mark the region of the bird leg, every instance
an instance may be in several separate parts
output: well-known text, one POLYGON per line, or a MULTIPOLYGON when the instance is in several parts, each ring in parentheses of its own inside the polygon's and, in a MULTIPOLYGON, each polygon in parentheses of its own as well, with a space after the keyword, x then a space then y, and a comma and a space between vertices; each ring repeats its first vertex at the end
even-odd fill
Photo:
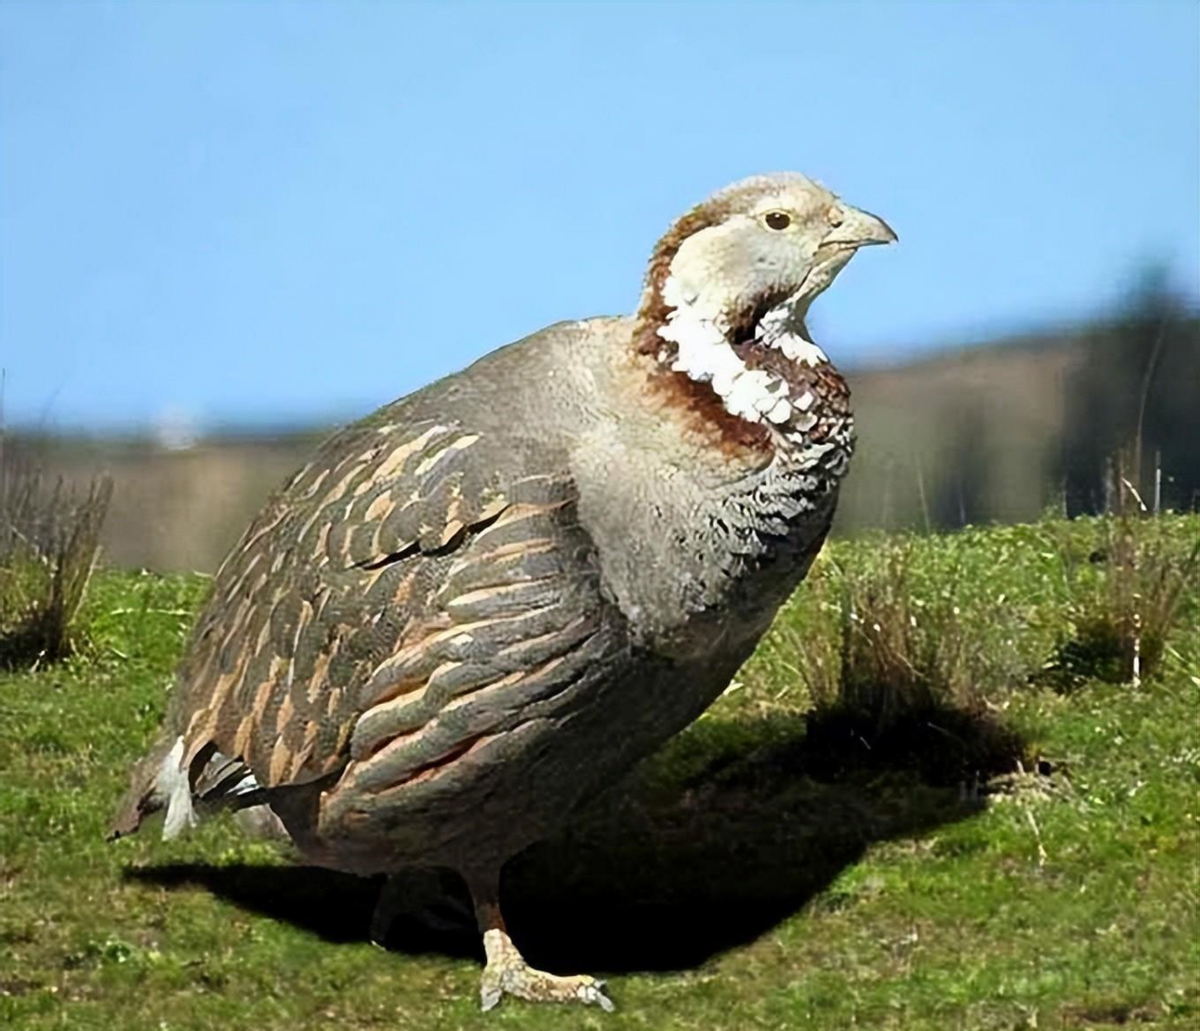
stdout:
POLYGON ((370 938, 373 943, 383 946, 394 922, 402 915, 417 921, 421 926, 437 933, 446 934, 463 931, 469 926, 471 915, 469 908, 446 890, 440 871, 433 869, 410 869, 388 876, 383 885, 371 919, 370 938))
POLYGON ((468 878, 475 905, 476 917, 486 953, 486 964, 481 981, 481 1002, 483 1011, 489 1011, 498 1004, 504 994, 535 1002, 575 1002, 597 1005, 610 1013, 615 1007, 605 993, 605 982, 587 975, 560 976, 534 969, 527 964, 507 933, 498 900, 498 877, 494 874, 485 878, 468 878))

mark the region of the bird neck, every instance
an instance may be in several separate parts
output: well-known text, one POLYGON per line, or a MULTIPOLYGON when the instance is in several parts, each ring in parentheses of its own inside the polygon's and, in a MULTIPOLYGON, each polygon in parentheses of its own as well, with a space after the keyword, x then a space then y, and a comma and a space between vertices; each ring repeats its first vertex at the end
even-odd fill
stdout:
POLYGON ((716 434, 723 447, 763 452, 796 452, 836 435, 835 424, 849 423, 849 388, 822 350, 810 340, 805 322, 808 303, 794 296, 761 298, 730 316, 727 309, 702 297, 675 296, 668 280, 662 293, 663 305, 642 304, 633 336, 634 348, 649 361, 649 373, 667 403, 690 414, 694 424, 716 434))

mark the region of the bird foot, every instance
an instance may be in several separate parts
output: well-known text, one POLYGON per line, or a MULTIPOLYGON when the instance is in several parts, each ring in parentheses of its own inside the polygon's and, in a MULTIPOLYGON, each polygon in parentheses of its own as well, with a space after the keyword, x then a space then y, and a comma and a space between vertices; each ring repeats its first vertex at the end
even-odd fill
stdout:
POLYGON ((615 1006, 605 993, 605 983, 588 975, 559 976, 530 968, 505 931, 493 928, 485 932, 484 939, 487 961, 481 983, 481 1000, 483 1012, 490 1010, 498 1004, 504 994, 535 1002, 573 1002, 599 1006, 606 1012, 612 1012, 615 1006))

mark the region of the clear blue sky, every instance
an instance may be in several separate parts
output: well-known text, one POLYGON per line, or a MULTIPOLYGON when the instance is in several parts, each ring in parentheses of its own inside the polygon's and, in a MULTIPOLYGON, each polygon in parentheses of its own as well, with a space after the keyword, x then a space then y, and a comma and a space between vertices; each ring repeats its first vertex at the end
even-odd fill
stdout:
POLYGON ((803 170, 895 226, 901 245, 863 253, 813 312, 819 339, 840 362, 858 364, 1003 330, 1093 314, 1119 302, 1140 262, 1169 261, 1176 284, 1196 296, 1200 269, 1200 7, 1194 2, 913 3, 445 5, 322 3, 5 3, 0 6, 0 353, 8 423, 103 429, 143 427, 171 412, 212 425, 339 419, 367 410, 556 319, 630 310, 650 246, 675 215, 723 183, 759 170, 803 170))

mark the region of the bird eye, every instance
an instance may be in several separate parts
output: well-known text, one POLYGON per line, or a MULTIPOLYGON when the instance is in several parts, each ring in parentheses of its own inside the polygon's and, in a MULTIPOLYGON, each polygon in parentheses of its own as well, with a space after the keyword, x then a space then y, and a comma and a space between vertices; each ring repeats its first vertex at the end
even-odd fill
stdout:
POLYGON ((792 216, 785 211, 768 211, 763 217, 763 221, 767 223, 767 229, 785 229, 792 224, 792 216))

